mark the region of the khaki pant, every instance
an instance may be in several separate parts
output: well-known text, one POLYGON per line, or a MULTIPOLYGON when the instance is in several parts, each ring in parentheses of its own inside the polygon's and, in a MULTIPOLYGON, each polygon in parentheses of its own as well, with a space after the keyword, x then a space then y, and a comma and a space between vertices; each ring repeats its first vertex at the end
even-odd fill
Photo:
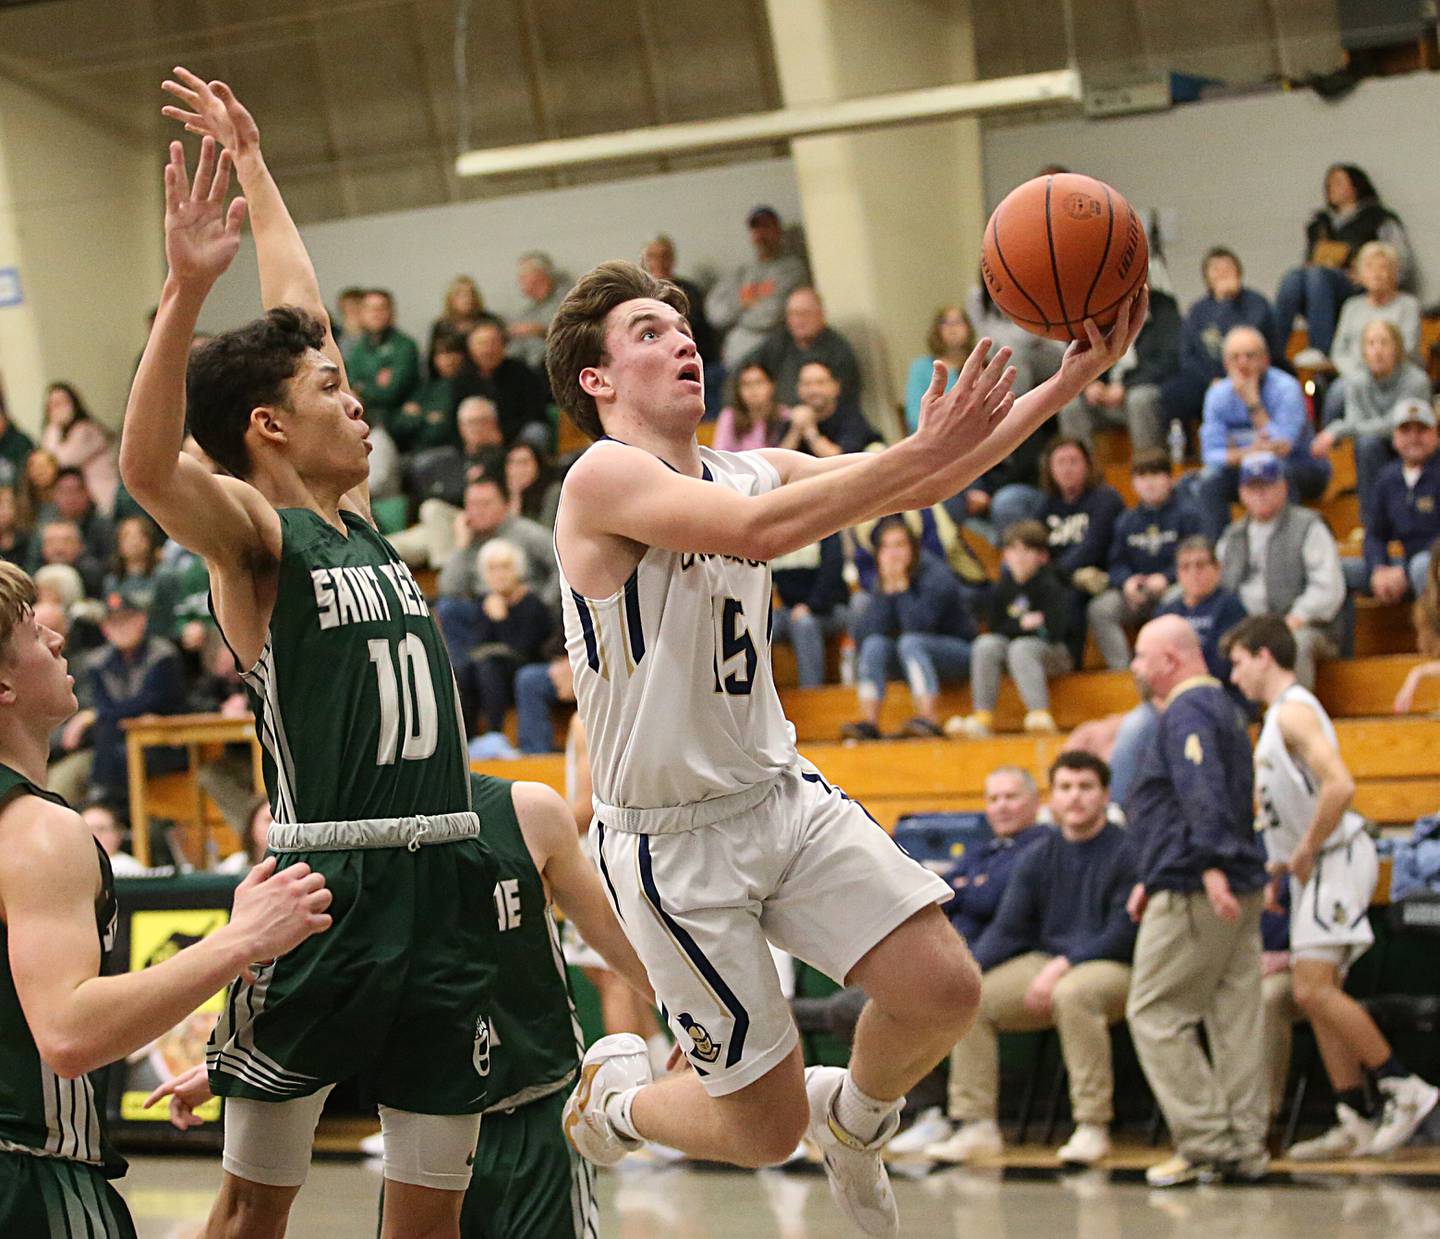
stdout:
POLYGON ((951 1050, 948 1112, 958 1121, 995 1120, 997 1112, 999 1081, 997 1033, 1056 1028, 1068 1076, 1073 1117, 1077 1123, 1109 1124, 1113 1116, 1113 1069, 1109 1027, 1123 1018, 1131 967, 1108 959, 1077 964, 1062 977, 1053 991, 1051 1013, 1043 1016, 1027 1010, 1022 1001, 1031 983, 1053 956, 1034 951, 1008 961, 983 974, 980 1009, 969 1033, 951 1050))
POLYGON ((1180 1153, 1195 1162, 1239 1161, 1263 1153, 1267 1124, 1267 1080, 1262 1039, 1260 891, 1238 897, 1242 914, 1234 924, 1220 920, 1213 912, 1204 893, 1157 892, 1149 901, 1138 933, 1127 1015, 1138 1056, 1180 1153), (1207 1058, 1197 1037, 1203 1023, 1211 1052, 1207 1058))
POLYGON ((1265 976, 1262 981, 1262 995, 1265 1063, 1268 1076, 1269 1100, 1269 1113, 1272 1119, 1278 1115, 1283 1104, 1290 1066, 1294 1023, 1301 1018, 1293 997, 1290 971, 1285 969, 1265 976))

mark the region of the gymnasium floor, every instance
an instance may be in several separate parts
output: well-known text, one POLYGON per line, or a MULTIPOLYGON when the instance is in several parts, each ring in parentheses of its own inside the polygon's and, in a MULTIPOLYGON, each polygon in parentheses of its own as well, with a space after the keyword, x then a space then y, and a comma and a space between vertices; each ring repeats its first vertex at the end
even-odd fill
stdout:
MULTIPOLYGON (((927 1172, 898 1166, 894 1173, 904 1236, 920 1239, 1097 1239, 1140 1235, 1180 1239, 1440 1239, 1440 1157, 1434 1149, 1405 1154, 1383 1167, 1363 1166, 1349 1173, 1292 1176, 1282 1172, 1262 1186, 1151 1192, 1138 1179, 1138 1168, 1156 1159, 1149 1148, 1118 1157, 1120 1169, 1061 1176, 1043 1164, 1050 1160, 1038 1149, 1007 1158, 1007 1166, 927 1172)), ((622 1170, 601 1174, 602 1234, 610 1239, 642 1239, 671 1234, 697 1239, 842 1239, 853 1234, 831 1202, 823 1175, 812 1167, 755 1174, 683 1165, 655 1166, 631 1160, 622 1170)), ((136 1157, 122 1188, 136 1217, 140 1239, 192 1239, 219 1180, 218 1161, 201 1158, 136 1157)), ((374 1233, 374 1205, 380 1182, 378 1168, 355 1160, 318 1160, 292 1217, 290 1234, 298 1239, 366 1239, 374 1233)))

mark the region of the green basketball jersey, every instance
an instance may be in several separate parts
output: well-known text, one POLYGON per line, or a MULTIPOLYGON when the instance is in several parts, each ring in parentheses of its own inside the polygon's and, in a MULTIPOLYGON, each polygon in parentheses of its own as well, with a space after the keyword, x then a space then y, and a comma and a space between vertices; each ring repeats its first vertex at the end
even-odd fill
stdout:
POLYGON ((282 549, 277 594, 266 643, 257 664, 244 674, 266 755, 265 778, 277 823, 330 822, 463 812, 469 810, 468 758, 458 696, 445 645, 413 576, 384 538, 360 516, 343 511, 344 535, 309 509, 281 509, 282 549))
POLYGON ((498 1099, 485 1112, 509 1110, 560 1090, 574 1078, 585 1043, 572 1003, 558 933, 540 873, 529 854, 513 805, 511 780, 471 774, 473 805, 481 820, 481 836, 495 860, 499 875, 494 891, 499 928, 499 968, 489 1015, 491 1042, 495 1049, 487 1082, 490 1095, 498 1099))
MULTIPOLYGON (((0 1150, 63 1158, 107 1167, 107 1173, 122 1173, 124 1164, 107 1147, 102 1109, 92 1078, 65 1079, 57 1075, 41 1058, 21 1007, 9 962, 8 927, 0 921, 0 1150)), ((96 927, 103 963, 114 945, 117 915, 113 878, 108 858, 97 842, 103 891, 96 907, 96 927)), ((10 768, 0 765, 0 804, 16 796, 34 796, 65 806, 64 799, 33 784, 10 768)))

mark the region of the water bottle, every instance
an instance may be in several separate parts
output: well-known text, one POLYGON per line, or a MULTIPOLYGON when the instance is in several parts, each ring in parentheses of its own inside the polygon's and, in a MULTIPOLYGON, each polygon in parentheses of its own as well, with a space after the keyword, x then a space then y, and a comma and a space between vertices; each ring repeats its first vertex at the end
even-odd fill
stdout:
POLYGON ((1169 426, 1168 437, 1168 450, 1172 471, 1178 471, 1183 467, 1187 442, 1183 425, 1179 419, 1172 419, 1169 426))

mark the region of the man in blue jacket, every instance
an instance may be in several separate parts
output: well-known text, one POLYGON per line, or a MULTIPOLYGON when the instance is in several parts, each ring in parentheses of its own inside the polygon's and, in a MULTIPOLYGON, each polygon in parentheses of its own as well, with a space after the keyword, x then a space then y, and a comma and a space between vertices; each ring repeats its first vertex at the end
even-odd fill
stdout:
POLYGON ((1224 687, 1209 674, 1196 630, 1177 614, 1151 620, 1139 633, 1132 668, 1142 695, 1164 703, 1154 741, 1143 755, 1124 808, 1140 847, 1139 878, 1130 897, 1130 914, 1140 925, 1126 1015, 1140 1061, 1176 1143, 1176 1155, 1146 1171, 1152 1188, 1231 1178, 1253 1181, 1266 1174, 1267 1083, 1263 1063, 1260 920, 1266 876, 1263 853, 1253 826, 1253 765, 1248 736, 1224 687), (1203 1022, 1209 1039, 1209 1056, 1200 1047, 1197 1030, 1203 1022))
POLYGON ((1399 602, 1409 591, 1418 596, 1423 592, 1434 543, 1440 536, 1440 443, 1435 407, 1425 401, 1411 399, 1399 402, 1392 416, 1393 444, 1399 457, 1382 468, 1371 491, 1364 517, 1364 573, 1369 592, 1385 603, 1399 602), (1399 541, 1404 549, 1400 564, 1394 563, 1388 544, 1399 541))
POLYGON ((1088 752, 1062 752, 1050 770, 1051 808, 1057 825, 1028 847, 1014 869, 994 921, 970 946, 984 973, 977 1021, 951 1054, 950 1111, 961 1127, 947 1140, 925 1150, 937 1160, 964 1162, 998 1154, 1003 1144, 996 1120, 999 1082, 998 1032, 1056 1028, 1068 1074, 1076 1130, 1057 1155, 1066 1163, 1091 1165, 1110 1153, 1108 1128, 1113 1115, 1113 1074, 1109 1027, 1123 1018, 1135 932, 1125 907, 1138 870, 1129 834, 1106 821, 1109 773, 1105 763, 1088 752))

